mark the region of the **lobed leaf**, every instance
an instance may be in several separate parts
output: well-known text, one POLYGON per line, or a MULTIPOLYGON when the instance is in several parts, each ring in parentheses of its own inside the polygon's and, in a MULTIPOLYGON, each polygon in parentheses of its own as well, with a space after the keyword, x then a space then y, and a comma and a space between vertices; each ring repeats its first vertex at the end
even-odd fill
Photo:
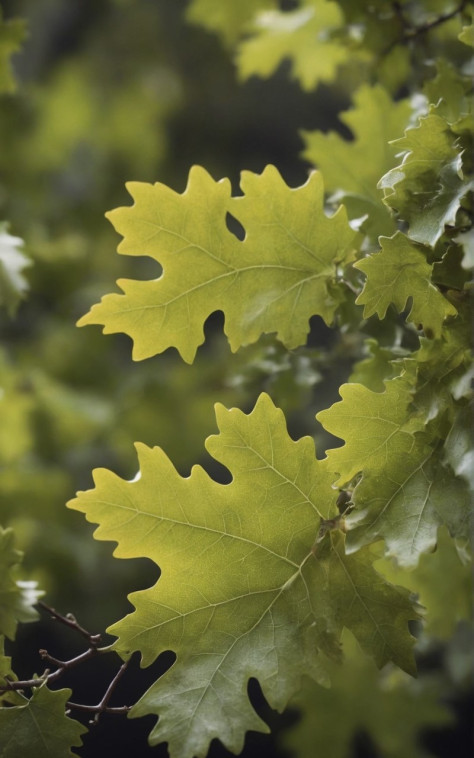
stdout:
POLYGON ((394 101, 382 86, 362 85, 354 95, 354 107, 341 115, 340 119, 352 132, 353 138, 350 142, 333 131, 326 135, 319 131, 302 133, 306 144, 303 156, 323 172, 326 189, 337 194, 338 199, 343 201, 352 217, 361 217, 368 213, 368 218, 364 225, 367 232, 376 235, 393 233, 395 229, 394 222, 383 201, 382 192, 376 187, 380 177, 394 165, 397 148, 389 142, 403 133, 412 112, 412 106, 408 100, 394 101))
POLYGON ((51 691, 44 685, 34 689, 31 699, 22 698, 24 704, 0 709, 0 758, 18 758, 23 755, 33 755, 37 758, 66 758, 77 755, 70 748, 82 746, 81 735, 87 732, 87 728, 77 721, 65 715, 66 704, 71 694, 71 690, 66 689, 51 691))
POLYGON ((396 556, 398 563, 405 567, 415 567, 421 554, 434 549, 437 543, 438 528, 446 523, 455 537, 467 537, 469 533, 470 498, 465 482, 453 475, 451 470, 443 466, 440 450, 429 447, 423 441, 419 441, 409 455, 401 456, 390 462, 380 475, 364 476, 354 490, 353 497, 355 509, 347 518, 349 532, 347 536, 347 548, 349 552, 356 551, 362 546, 384 538, 389 555, 396 556))
POLYGON ((271 707, 281 710, 301 684, 304 673, 323 683, 327 682, 324 659, 339 657, 339 640, 343 627, 349 627, 380 668, 390 659, 413 673, 412 641, 406 623, 417 615, 406 592, 387 583, 374 571, 368 550, 346 556, 343 533, 320 528, 338 516, 331 474, 324 461, 316 461, 312 439, 293 441, 287 434, 283 413, 263 394, 249 416, 237 410, 216 409, 220 433, 206 441, 209 452, 232 472, 231 484, 219 485, 196 466, 187 479, 179 476, 161 450, 137 445, 141 473, 129 483, 102 469, 94 473, 95 489, 81 494, 68 506, 84 512, 88 520, 98 524, 96 538, 117 541, 116 557, 148 557, 160 566, 161 576, 155 587, 130 595, 136 610, 108 630, 119 637, 115 648, 123 654, 139 649, 145 666, 168 648, 178 654, 176 664, 148 690, 131 712, 135 717, 154 712, 161 718, 149 737, 152 744, 167 741, 171 755, 186 758, 205 756, 212 738, 219 738, 229 750, 240 752, 246 729, 267 730, 251 706, 247 694, 248 678, 256 676, 271 707))
POLYGON ((348 483, 360 472, 370 472, 374 474, 382 474, 391 460, 410 454, 415 446, 414 433, 423 427, 423 421, 415 419, 410 420, 409 409, 413 394, 411 383, 405 375, 385 382, 384 392, 375 392, 360 384, 343 384, 338 391, 342 399, 329 408, 318 413, 316 417, 330 433, 345 440, 345 445, 327 451, 328 465, 339 476, 336 483, 341 486, 348 483))
POLYGON ((364 317, 367 318, 376 313, 380 319, 384 318, 390 303, 394 304, 400 313, 405 310, 410 299, 412 303, 407 319, 423 329, 427 335, 440 337, 443 323, 446 318, 458 314, 456 309, 431 282, 433 266, 427 263, 425 256, 416 244, 400 232, 396 232, 392 238, 380 237, 381 251, 354 263, 354 267, 362 271, 368 276, 363 289, 355 302, 364 306, 364 317))
POLYGON ((457 135, 452 132, 446 119, 433 112, 421 119, 418 126, 407 130, 404 137, 393 143, 405 153, 402 163, 385 174, 379 182, 379 187, 384 190, 386 204, 398 212, 399 216, 409 224, 409 236, 413 240, 433 247, 443 234, 447 225, 454 226, 461 202, 474 186, 474 181, 464 176, 462 155, 457 143, 457 135))
POLYGON ((242 172, 243 198, 231 198, 229 180, 216 182, 200 167, 191 168, 187 190, 181 195, 160 184, 131 183, 127 185, 135 201, 133 207, 117 209, 108 215, 124 239, 119 248, 120 254, 147 255, 161 263, 163 274, 153 281, 118 280, 124 294, 106 295, 78 324, 103 324, 105 333, 124 332, 133 338, 133 358, 141 361, 174 345, 187 363, 193 361, 197 348, 204 340, 203 324, 209 315, 219 309, 225 313, 225 331, 233 351, 257 340, 262 333, 274 332, 289 349, 305 343, 311 315, 319 315, 330 324, 338 303, 338 289, 334 283, 338 264, 350 258, 356 234, 349 226, 345 210, 341 207, 330 219, 323 212, 324 190, 321 175, 315 172, 302 187, 290 190, 274 167, 268 166, 261 175, 242 172), (243 224, 247 234, 242 242, 225 225, 228 212, 243 224))

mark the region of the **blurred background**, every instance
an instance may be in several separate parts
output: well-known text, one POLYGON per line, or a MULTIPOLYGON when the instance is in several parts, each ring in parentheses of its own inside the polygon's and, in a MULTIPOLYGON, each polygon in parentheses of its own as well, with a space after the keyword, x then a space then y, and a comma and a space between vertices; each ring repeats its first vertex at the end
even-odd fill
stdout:
MULTIPOLYGON (((299 129, 343 130, 336 114, 349 103, 348 93, 320 85, 313 93, 304 92, 287 75, 285 64, 266 82, 256 78, 238 84, 230 52, 221 38, 185 21, 186 0, 0 0, 4 20, 25 19, 25 38, 13 61, 16 90, 0 95, 0 221, 8 221, 10 234, 22 239, 31 265, 24 271, 30 288, 14 317, 0 309, 0 524, 14 527, 18 547, 25 552, 24 573, 45 589, 47 602, 62 612, 73 612, 85 627, 98 633, 131 610, 126 593, 154 583, 158 570, 147 561, 120 561, 112 558, 113 545, 92 540, 92 527, 64 505, 78 491, 92 486, 91 470, 102 465, 129 479, 137 472, 133 441, 162 446, 183 475, 197 462, 217 478, 227 476, 204 451, 204 439, 215 431, 214 402, 249 410, 264 388, 285 411, 292 436, 313 435, 320 456, 332 442, 314 420, 315 412, 337 400, 337 388, 347 377, 361 340, 338 334, 314 318, 307 348, 287 353, 270 336, 233 356, 222 334, 222 315, 214 314, 205 325, 207 338, 192 367, 184 364, 174 350, 139 364, 131 361, 131 341, 123 335, 103 336, 98 327, 76 328, 75 323, 121 276, 142 279, 156 276, 156 265, 148 259, 119 257, 114 253, 119 239, 103 213, 131 202, 124 183, 130 180, 164 183, 183 192, 191 164, 201 164, 217 179, 228 175, 237 193, 240 170, 260 171, 269 163, 275 164, 290 186, 305 182, 310 167, 301 159, 299 129)), ((130 722, 108 716, 84 738, 83 758, 103 755, 166 756, 165 748, 148 748, 146 740, 153 718, 130 722)), ((17 675, 27 677, 42 667, 35 652, 42 646, 61 659, 79 651, 72 635, 44 616, 39 624, 20 626, 13 654, 17 675)), ((291 756, 277 746, 280 730, 297 719, 296 711, 277 718, 262 702, 256 685, 251 684, 253 698, 274 727, 274 736, 250 735, 243 755, 291 756)), ((64 683, 75 688, 75 701, 98 701, 118 664, 107 660, 64 683)), ((129 670, 116 704, 135 701, 167 663, 166 659, 136 676, 129 670)), ((353 756, 379 756, 363 733, 354 734, 353 756)), ((453 731, 426 738, 439 756, 446 755, 443 740, 453 746, 453 731)), ((458 754, 466 743, 463 704, 459 705, 458 754)), ((210 757, 230 755, 216 744, 210 757)))

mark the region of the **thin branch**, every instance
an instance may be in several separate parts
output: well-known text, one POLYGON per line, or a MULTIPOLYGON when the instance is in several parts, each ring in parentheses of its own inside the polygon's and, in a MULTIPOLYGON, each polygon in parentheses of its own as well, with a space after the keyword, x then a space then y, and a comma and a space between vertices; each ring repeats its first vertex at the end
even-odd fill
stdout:
POLYGON ((91 647, 83 653, 67 661, 62 661, 53 657, 45 650, 41 649, 39 652, 41 658, 58 667, 57 670, 47 675, 46 679, 48 683, 57 679, 64 674, 64 672, 93 657, 101 652, 95 647, 91 647))
POLYGON ((63 615, 58 612, 53 608, 49 606, 42 601, 38 601, 37 605, 50 614, 55 619, 61 623, 76 631, 87 640, 92 647, 97 647, 101 641, 101 634, 92 634, 80 625, 74 616, 70 613, 63 615))
POLYGON ((401 26, 401 38, 393 40, 389 45, 387 49, 383 51, 382 56, 386 56, 398 44, 404 44, 415 38, 428 32, 459 14, 463 12, 467 5, 468 0, 462 0, 453 10, 439 16, 418 26, 411 24, 404 14, 402 4, 397 0, 392 0, 391 5, 392 9, 401 26))
MULTIPOLYGON (((44 684, 48 685, 61 677, 65 672, 90 659, 106 652, 112 652, 109 648, 98 648, 102 638, 100 634, 92 634, 78 623, 72 614, 63 615, 39 600, 38 605, 48 613, 56 620, 75 631, 87 640, 89 646, 87 650, 71 659, 64 661, 51 656, 46 649, 39 649, 39 654, 42 659, 56 668, 53 672, 47 667, 41 676, 31 679, 14 681, 7 676, 4 677, 3 683, 0 687, 0 693, 6 692, 10 690, 21 692, 26 689, 34 689, 44 684)), ((109 707, 108 703, 120 679, 128 666, 128 661, 122 664, 112 680, 100 702, 96 705, 90 705, 67 702, 67 709, 75 709, 94 714, 94 718, 91 723, 97 723, 102 713, 126 714, 132 706, 109 707)))
MULTIPOLYGON (((98 713, 99 709, 99 706, 75 703, 69 701, 65 706, 69 709, 75 709, 83 712, 92 713, 96 714, 93 721, 96 722, 100 714, 98 713)), ((117 707, 106 707, 100 709, 100 713, 104 713, 121 715, 126 714, 131 710, 131 706, 119 706, 117 707)))
POLYGON ((100 703, 96 706, 97 710, 93 722, 97 723, 101 714, 102 713, 107 710, 109 701, 114 690, 125 671, 128 665, 128 661, 125 661, 122 665, 109 685, 100 703))
MULTIPOLYGON (((423 34, 453 18, 464 10, 467 4, 468 0, 462 0, 462 2, 453 10, 437 17, 431 21, 421 25, 410 27, 408 24, 403 35, 408 39, 423 34)), ((398 3, 394 3, 394 5, 399 5, 398 3)))

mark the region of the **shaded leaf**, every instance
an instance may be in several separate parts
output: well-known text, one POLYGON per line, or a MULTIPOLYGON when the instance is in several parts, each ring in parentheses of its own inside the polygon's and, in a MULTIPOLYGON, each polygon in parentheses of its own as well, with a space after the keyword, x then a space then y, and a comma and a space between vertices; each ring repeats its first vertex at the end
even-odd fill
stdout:
POLYGON ((84 512, 90 522, 99 523, 96 538, 117 541, 116 557, 148 557, 160 566, 162 576, 154 587, 130 596, 136 610, 108 630, 119 637, 115 648, 124 654, 139 649, 145 666, 169 648, 177 653, 177 663, 144 694, 131 715, 157 714, 161 717, 150 738, 152 745, 166 740, 171 755, 186 758, 205 756, 212 738, 218 738, 233 752, 241 751, 246 729, 267 730, 247 699, 248 678, 256 676, 271 707, 281 710, 300 686, 303 673, 325 683, 328 678, 318 650, 335 659, 339 657, 338 641, 343 627, 348 626, 381 667, 390 659, 413 672, 412 642, 406 622, 417 615, 406 592, 383 581, 372 569, 372 558, 365 549, 353 556, 345 556, 343 535, 335 530, 316 541, 323 520, 337 517, 336 496, 325 462, 317 461, 310 437, 294 442, 287 434, 283 414, 262 394, 250 415, 216 406, 220 434, 207 440, 208 451, 231 471, 233 478, 228 486, 215 483, 196 465, 188 478, 181 478, 160 449, 137 445, 141 473, 129 483, 102 469, 95 472, 96 489, 80 494, 68 506, 84 512))
POLYGON ((472 492, 474 492, 474 456, 472 428, 473 413, 470 406, 459 408, 453 424, 447 436, 445 444, 445 458, 455 472, 457 476, 463 477, 469 485, 472 492))
POLYGON ((135 201, 134 206, 115 210, 109 216, 124 239, 119 248, 120 253, 131 255, 150 255, 163 266, 163 276, 151 281, 118 280, 124 295, 106 295, 78 324, 105 324, 104 333, 125 332, 134 340, 133 358, 140 360, 175 346, 187 362, 192 362, 197 348, 204 340, 203 324, 209 315, 218 309, 225 313, 225 331, 233 351, 257 340, 262 333, 274 332, 289 349, 305 343, 311 315, 319 315, 329 324, 338 304, 338 289, 334 283, 338 264, 350 257, 356 234, 348 225, 346 214, 342 206, 330 219, 323 212, 324 190, 320 174, 314 172, 305 185, 296 189, 289 189, 275 168, 268 166, 261 175, 243 172, 241 184, 244 198, 231 198, 229 180, 216 182, 199 166, 191 170, 186 191, 181 195, 160 184, 130 183, 128 187, 135 201), (247 237, 241 242, 225 226, 228 211, 245 227, 247 237))
POLYGON ((340 119, 352 132, 354 140, 348 141, 335 132, 324 134, 319 131, 303 132, 305 143, 304 157, 321 170, 324 177, 326 189, 337 194, 347 207, 351 218, 370 214, 363 228, 368 232, 376 235, 392 233, 395 229, 394 222, 383 201, 382 192, 377 187, 378 180, 394 165, 397 148, 388 142, 395 139, 404 131, 413 109, 408 100, 394 101, 382 86, 362 85, 354 95, 354 107, 340 115, 340 119))
POLYGON ((456 315, 456 309, 431 282, 433 266, 428 264, 424 255, 417 245, 399 231, 392 238, 380 238, 382 250, 355 263, 354 266, 366 274, 367 279, 363 289, 355 302, 364 306, 364 317, 368 317, 376 313, 380 319, 384 318, 390 303, 394 304, 400 313, 405 310, 410 299, 412 303, 407 320, 423 328, 427 335, 439 337, 445 318, 456 315))
MULTIPOLYGON (((356 363, 350 376, 349 383, 362 384, 369 389, 375 392, 383 392, 385 388, 385 380, 393 378, 399 371, 394 363, 395 359, 399 357, 396 350, 385 348, 380 345, 375 339, 367 339, 365 345, 369 356, 356 363)), ((404 351, 398 351, 403 355, 404 351)))
POLYGON ((447 524, 453 536, 466 538, 469 534, 470 497, 464 482, 455 476, 451 470, 443 466, 440 450, 431 448, 420 441, 408 454, 389 461, 380 475, 364 476, 354 490, 353 497, 355 508, 346 520, 348 525, 347 545, 348 551, 357 551, 362 546, 384 538, 389 555, 394 555, 401 566, 412 567, 417 565, 420 554, 431 550, 436 546, 438 527, 443 524, 447 524))
POLYGON ((470 392, 470 381, 472 369, 471 346, 471 326, 469 309, 461 309, 458 318, 448 323, 443 329, 441 339, 432 339, 420 338, 420 348, 403 361, 407 370, 416 372, 416 388, 413 400, 414 408, 424 416, 427 422, 436 418, 446 411, 450 413, 454 411, 453 400, 457 400, 470 392))
POLYGON ((472 83, 470 77, 462 75, 459 69, 444 59, 437 59, 436 64, 437 74, 426 82, 423 89, 430 103, 436 106, 435 113, 447 121, 450 126, 457 124, 466 116, 470 115, 472 95, 472 83))
POLYGON ((446 225, 455 225, 456 215, 463 199, 474 185, 473 180, 464 177, 461 153, 457 145, 457 137, 450 129, 447 120, 433 112, 421 119, 418 126, 407 130, 404 137, 394 143, 398 149, 405 152, 402 163, 385 174, 378 184, 384 191, 386 204, 398 212, 399 216, 409 224, 409 237, 415 241, 433 246, 444 233, 446 225))
POLYGON ((5 655, 4 646, 4 637, 0 634, 0 707, 7 705, 14 705, 23 704, 24 698, 17 692, 13 690, 8 690, 2 691, 2 687, 6 685, 7 680, 16 682, 17 678, 12 670, 11 665, 11 658, 5 655))
POLYGON ((76 755, 70 748, 82 746, 81 735, 87 732, 87 728, 77 721, 66 716, 65 711, 66 704, 71 694, 71 690, 66 689, 51 691, 45 685, 34 689, 31 699, 23 698, 25 704, 0 709, 0 758, 18 758, 22 756, 33 755, 37 758, 65 758, 76 755))
POLYGON ((411 571, 407 571, 393 560, 386 558, 376 561, 375 566, 388 580, 406 587, 417 595, 419 602, 425 609, 423 626, 425 634, 439 639, 448 640, 454 633, 459 622, 465 621, 469 622, 472 618, 472 570, 471 561, 462 561, 454 541, 450 536, 447 528, 443 527, 438 530, 435 551, 421 555, 417 566, 411 571))
POLYGON ((452 715, 441 703, 442 685, 422 678, 416 681, 400 674, 378 672, 372 661, 360 651, 352 638, 346 632, 343 646, 348 653, 343 667, 333 667, 331 673, 332 685, 330 689, 324 689, 306 679, 302 690, 290 704, 301 709, 301 717, 296 725, 283 734, 283 745, 299 758, 313 758, 323 756, 334 758, 346 758, 351 755, 355 738, 362 732, 368 732, 377 754, 387 758, 423 758, 428 755, 420 745, 420 736, 426 728, 440 728, 452 722, 452 715))

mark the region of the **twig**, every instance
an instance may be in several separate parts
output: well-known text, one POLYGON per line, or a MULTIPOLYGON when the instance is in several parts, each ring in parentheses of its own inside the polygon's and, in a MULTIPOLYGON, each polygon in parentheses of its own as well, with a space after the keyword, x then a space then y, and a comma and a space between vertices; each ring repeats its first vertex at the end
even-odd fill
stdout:
POLYGON ((402 28, 401 33, 401 39, 396 39, 391 42, 387 49, 383 51, 383 56, 388 54, 397 44, 403 44, 413 39, 430 31, 440 25, 453 18, 464 10, 469 0, 462 0, 456 8, 418 26, 411 24, 404 14, 402 5, 398 0, 394 0, 391 4, 392 9, 402 28))
MULTIPOLYGON (((35 678, 15 681, 6 676, 3 683, 0 687, 0 693, 11 690, 18 691, 37 688, 44 684, 48 685, 61 677, 65 672, 90 659, 100 654, 110 652, 109 648, 98 648, 102 638, 100 634, 92 634, 79 624, 72 614, 63 615, 41 601, 37 604, 56 620, 75 631, 87 640, 89 646, 87 650, 71 659, 64 661, 51 656, 46 649, 39 649, 39 654, 42 659, 56 668, 53 672, 47 667, 41 676, 35 678)), ((120 679, 128 666, 128 660, 121 666, 110 683, 100 702, 96 705, 90 705, 68 702, 67 708, 95 714, 91 723, 97 723, 102 713, 119 714, 126 714, 132 706, 109 707, 108 703, 120 679)))
MULTIPOLYGON (((69 709, 75 709, 83 712, 92 713, 96 714, 93 720, 93 723, 96 723, 100 714, 98 712, 100 707, 98 706, 83 704, 74 703, 69 701, 65 706, 69 709)), ((120 706, 116 707, 110 707, 100 708, 100 713, 106 713, 111 714, 122 715, 126 714, 131 710, 131 706, 120 706)))
POLYGON ((92 634, 89 632, 79 624, 73 614, 69 613, 65 615, 60 614, 53 608, 42 601, 38 601, 38 605, 55 619, 76 631, 86 639, 92 647, 97 647, 101 641, 101 634, 92 634))
POLYGON ((64 661, 59 660, 51 656, 46 650, 40 649, 39 654, 42 659, 46 660, 57 667, 56 671, 47 675, 47 679, 48 683, 57 679, 66 671, 87 660, 101 652, 95 647, 91 647, 83 653, 71 659, 64 661))
MULTIPOLYGON (((408 39, 423 34, 453 18, 459 13, 463 11, 467 4, 467 0, 463 0, 454 10, 441 15, 430 21, 420 25, 411 27, 408 24, 405 29, 404 36, 408 39)), ((399 3, 394 3, 394 5, 399 5, 399 3)))
POLYGON ((70 703, 66 704, 71 708, 82 708, 80 709, 95 713, 94 719, 90 723, 97 723, 101 714, 105 712, 114 713, 126 713, 131 708, 127 706, 111 709, 108 707, 108 703, 115 688, 119 680, 125 671, 128 665, 128 660, 122 664, 122 665, 109 685, 101 701, 95 706, 79 706, 78 704, 70 703))

